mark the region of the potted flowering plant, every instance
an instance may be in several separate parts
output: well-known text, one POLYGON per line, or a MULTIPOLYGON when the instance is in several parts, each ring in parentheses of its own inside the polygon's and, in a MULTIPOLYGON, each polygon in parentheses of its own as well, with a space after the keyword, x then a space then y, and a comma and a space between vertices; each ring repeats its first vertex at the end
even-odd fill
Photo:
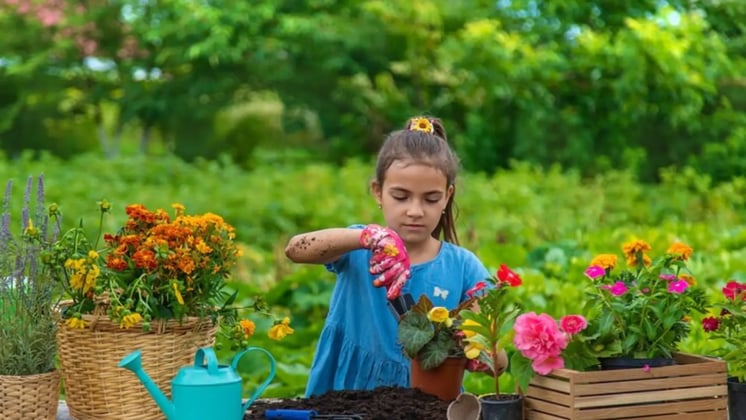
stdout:
POLYGON ((44 187, 43 176, 38 176, 36 184, 36 194, 33 194, 34 178, 29 177, 27 182, 18 224, 11 225, 11 196, 13 184, 12 180, 8 181, 0 219, 0 387, 2 394, 0 405, 0 418, 16 418, 43 419, 56 418, 61 373, 55 368, 56 350, 55 340, 57 316, 54 311, 56 284, 48 269, 42 263, 50 248, 55 235, 48 230, 44 199, 44 187))
POLYGON ((702 327, 711 339, 717 340, 717 344, 714 348, 714 355, 720 357, 726 362, 728 371, 729 409, 731 413, 746 413, 746 354, 743 349, 746 344, 746 284, 731 279, 722 289, 722 298, 713 305, 718 314, 702 318, 702 327))
POLYGON ((466 293, 475 299, 474 309, 469 308, 462 310, 459 314, 463 321, 459 327, 464 333, 465 355, 469 360, 469 370, 486 372, 494 377, 495 393, 480 397, 484 418, 522 419, 522 397, 517 394, 503 394, 500 390, 499 377, 506 368, 507 360, 505 350, 513 338, 512 325, 520 311, 520 306, 508 297, 509 290, 522 284, 522 278, 505 264, 501 264, 495 275, 479 283, 466 293))
POLYGON ((426 295, 422 295, 415 304, 403 309, 398 327, 398 340, 404 352, 412 361, 411 386, 437 396, 444 400, 452 400, 459 394, 466 362, 463 345, 463 334, 459 327, 463 321, 459 315, 461 311, 472 303, 472 299, 465 301, 456 308, 449 311, 446 307, 435 306, 426 295))
MULTIPOLYGON (((133 399, 125 396, 125 389, 143 389, 134 377, 122 376, 113 367, 127 354, 137 349, 142 349, 143 364, 158 359, 156 383, 167 390, 171 379, 181 366, 190 363, 197 348, 214 344, 219 324, 235 349, 246 347, 256 327, 251 319, 239 319, 239 313, 245 310, 260 313, 274 319, 269 336, 278 340, 293 332, 288 318, 275 320, 261 298, 244 307, 236 307, 237 292, 229 292, 226 282, 240 254, 233 227, 215 213, 192 215, 186 213, 184 206, 175 203, 173 216, 162 210, 151 211, 141 204, 126 205, 127 220, 116 233, 102 233, 104 217, 111 212, 111 204, 104 200, 99 203, 98 231, 94 240, 89 239, 82 223, 64 233, 53 246, 47 265, 63 288, 66 300, 62 313, 63 320, 57 337, 61 352, 60 358, 69 407, 93 418, 104 412, 112 418, 132 418, 134 411, 148 418, 158 418, 161 414, 157 406, 146 398, 133 399), (90 388, 122 393, 99 398, 104 406, 91 405, 90 388), (93 380, 108 382, 132 381, 131 387, 88 383, 93 380), (95 374, 78 371, 81 364, 101 367, 102 371, 95 374), (96 363, 80 363, 83 357, 96 357, 96 363), (133 401, 129 407, 122 401, 133 401)), ((57 206, 51 206, 50 216, 61 228, 61 214, 57 206)))
MULTIPOLYGON (((706 297, 704 291, 697 287, 695 281, 686 264, 693 251, 688 245, 678 242, 672 244, 664 254, 654 259, 648 253, 653 249, 646 241, 634 240, 623 244, 622 248, 627 265, 622 269, 617 269, 618 257, 614 254, 602 254, 594 257, 584 274, 590 279, 585 313, 592 325, 588 328, 592 335, 586 344, 597 356, 610 356, 631 359, 634 364, 629 367, 673 364, 672 356, 679 344, 689 334, 691 315, 696 312, 704 313, 706 309, 706 297)), ((617 359, 600 358, 602 368, 615 368, 606 363, 617 359)))

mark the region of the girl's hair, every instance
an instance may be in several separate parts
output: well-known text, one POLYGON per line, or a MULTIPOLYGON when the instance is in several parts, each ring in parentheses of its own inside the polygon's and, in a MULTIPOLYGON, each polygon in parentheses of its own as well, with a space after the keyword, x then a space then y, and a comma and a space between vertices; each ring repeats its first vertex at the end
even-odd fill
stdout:
POLYGON ((446 131, 441 121, 437 118, 425 117, 410 118, 403 129, 392 132, 387 137, 378 154, 376 168, 376 181, 382 186, 387 171, 394 161, 401 160, 407 160, 430 166, 441 171, 446 176, 447 187, 454 186, 454 192, 449 199, 438 224, 432 233, 433 238, 439 239, 442 232, 444 241, 459 244, 455 226, 454 204, 455 190, 455 180, 460 165, 458 157, 448 144, 446 131))

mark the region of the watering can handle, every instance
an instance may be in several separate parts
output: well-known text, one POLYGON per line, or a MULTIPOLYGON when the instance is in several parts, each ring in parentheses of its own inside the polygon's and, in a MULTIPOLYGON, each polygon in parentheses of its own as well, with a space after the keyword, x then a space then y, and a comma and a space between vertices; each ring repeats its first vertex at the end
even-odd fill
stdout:
POLYGON ((202 347, 204 348, 199 348, 195 354, 194 363, 194 367, 200 367, 204 366, 204 361, 206 358, 208 374, 212 375, 217 375, 219 366, 216 355, 211 347, 202 347))
POLYGON ((270 362, 270 372, 268 377, 242 406, 243 412, 244 414, 248 410, 249 406, 256 400, 267 387, 273 379, 275 375, 276 362, 273 356, 265 349, 257 347, 249 347, 236 355, 233 360, 231 366, 234 370, 238 371, 237 366, 240 359, 246 354, 253 351, 258 351, 266 355, 270 362))

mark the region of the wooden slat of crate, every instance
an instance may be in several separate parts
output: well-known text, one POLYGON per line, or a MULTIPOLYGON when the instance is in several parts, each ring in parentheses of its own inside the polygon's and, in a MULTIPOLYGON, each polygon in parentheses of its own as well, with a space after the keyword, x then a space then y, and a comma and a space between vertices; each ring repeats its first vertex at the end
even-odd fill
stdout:
POLYGON ((676 354, 677 365, 653 368, 646 372, 642 369, 634 369, 582 372, 565 369, 556 370, 550 376, 534 378, 526 393, 526 418, 530 420, 547 418, 578 419, 665 418, 685 418, 690 414, 699 419, 725 419, 727 402, 726 365, 721 361, 696 355, 676 354))
POLYGON ((700 416, 700 420, 710 419, 709 414, 713 412, 713 408, 724 410, 727 408, 727 398, 722 398, 715 403, 710 399, 696 400, 673 402, 668 402, 665 404, 654 404, 619 407, 610 407, 580 411, 573 419, 584 420, 588 419, 599 420, 614 419, 636 417, 652 417, 674 413, 688 412, 700 416))

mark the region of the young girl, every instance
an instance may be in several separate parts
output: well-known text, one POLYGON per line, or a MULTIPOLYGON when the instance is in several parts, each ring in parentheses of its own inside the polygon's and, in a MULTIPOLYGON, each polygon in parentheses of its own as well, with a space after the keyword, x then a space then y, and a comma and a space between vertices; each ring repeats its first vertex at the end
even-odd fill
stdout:
POLYGON ((289 241, 285 253, 295 263, 326 264, 327 269, 338 275, 328 315, 319 341, 307 384, 306 396, 318 395, 331 390, 372 389, 379 386, 409 386, 410 363, 397 342, 397 320, 387 306, 389 301, 403 293, 410 294, 416 302, 421 295, 427 295, 434 305, 452 309, 467 298, 465 292, 490 275, 474 254, 458 245, 453 216, 454 186, 459 163, 458 159, 447 143, 446 130, 437 118, 418 117, 410 119, 405 128, 390 134, 378 154, 375 179, 371 183, 372 191, 388 227, 355 225, 349 228, 332 228, 296 235, 289 241))

